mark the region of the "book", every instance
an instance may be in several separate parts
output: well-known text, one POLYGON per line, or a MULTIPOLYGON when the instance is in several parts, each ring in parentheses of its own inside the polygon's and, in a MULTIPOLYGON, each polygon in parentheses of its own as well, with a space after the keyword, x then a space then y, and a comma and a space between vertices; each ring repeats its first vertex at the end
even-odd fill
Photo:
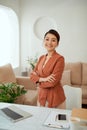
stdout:
POLYGON ((44 121, 44 125, 48 127, 52 127, 52 128, 60 128, 61 129, 61 128, 69 128, 70 127, 70 123, 69 123, 69 115, 65 113, 61 113, 56 111, 51 111, 45 121, 44 121), (62 116, 60 117, 60 115, 62 116), (60 119, 61 118, 61 119, 60 119))
POLYGON ((83 108, 73 108, 71 114, 71 120, 74 121, 79 121, 82 122, 80 121, 87 122, 87 109, 83 108))
POLYGON ((10 105, 12 106, 5 107, 1 109, 0 110, 0 114, 8 119, 9 119, 13 122, 18 122, 16 121, 22 120, 26 118, 28 118, 32 116, 32 114, 25 111, 14 105, 10 105))

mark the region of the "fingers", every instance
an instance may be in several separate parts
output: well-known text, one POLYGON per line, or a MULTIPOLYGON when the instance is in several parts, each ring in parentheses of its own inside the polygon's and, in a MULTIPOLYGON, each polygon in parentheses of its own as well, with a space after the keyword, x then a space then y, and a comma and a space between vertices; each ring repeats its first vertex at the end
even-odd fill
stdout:
POLYGON ((32 74, 37 75, 37 73, 33 71, 32 74))
POLYGON ((34 73, 33 71, 32 74, 36 75, 35 71, 34 73))
POLYGON ((56 75, 52 74, 48 77, 48 81, 50 82, 54 82, 56 79, 55 80, 55 76, 56 75))

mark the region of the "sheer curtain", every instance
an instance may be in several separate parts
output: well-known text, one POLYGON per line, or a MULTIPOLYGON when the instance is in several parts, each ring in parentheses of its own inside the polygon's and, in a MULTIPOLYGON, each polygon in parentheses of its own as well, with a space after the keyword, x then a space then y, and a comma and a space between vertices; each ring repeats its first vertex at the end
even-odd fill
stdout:
POLYGON ((15 12, 10 8, 0 5, 0 66, 5 64, 7 63, 11 63, 14 68, 19 66, 19 25, 17 16, 15 12))

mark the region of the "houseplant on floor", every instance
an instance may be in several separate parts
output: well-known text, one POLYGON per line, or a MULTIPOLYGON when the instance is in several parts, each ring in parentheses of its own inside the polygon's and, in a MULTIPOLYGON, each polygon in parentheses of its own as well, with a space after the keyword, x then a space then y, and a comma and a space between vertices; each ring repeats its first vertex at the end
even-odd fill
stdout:
POLYGON ((23 94, 27 93, 26 92, 26 91, 22 85, 18 85, 17 83, 3 83, 1 84, 0 85, 0 102, 3 102, 14 103, 17 98, 23 94))

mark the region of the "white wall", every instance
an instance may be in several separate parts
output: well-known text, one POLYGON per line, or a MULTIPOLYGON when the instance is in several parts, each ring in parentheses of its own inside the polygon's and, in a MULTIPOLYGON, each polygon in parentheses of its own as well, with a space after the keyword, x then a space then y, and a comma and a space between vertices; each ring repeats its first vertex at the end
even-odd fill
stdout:
POLYGON ((20 16, 20 2, 19 4, 20 0, 0 0, 0 4, 11 8, 15 11, 18 16, 19 18, 20 16))
MULTIPOLYGON (((74 62, 78 61, 87 62, 87 53, 86 55, 87 49, 87 26, 87 0, 43 0, 21 0, 21 62, 23 69, 26 65, 26 60, 28 56, 35 56, 35 54, 42 55, 40 54, 44 53, 43 45, 43 41, 39 39, 36 36, 33 30, 34 25, 36 21, 39 17, 45 17, 43 16, 50 17, 56 22, 57 26, 57 30, 59 31, 61 38, 59 48, 57 48, 57 51, 63 55, 64 55, 66 63, 67 62, 74 62)), ((47 25, 44 25, 44 29, 46 26, 47 25)), ((43 28, 42 26, 41 28, 43 28)))
MULTIPOLYGON (((38 18, 46 16, 48 18, 52 18, 55 22, 57 26, 57 30, 59 31, 61 38, 59 48, 58 46, 57 51, 63 55, 64 55, 66 62, 70 62, 70 61, 74 62, 78 61, 87 62, 87 53, 86 55, 87 49, 87 43, 86 45, 87 39, 86 40, 87 30, 87 0, 44 0, 0 0, 0 4, 2 4, 12 8, 16 13, 18 16, 19 20, 19 24, 21 24, 21 28, 20 32, 21 38, 20 42, 21 42, 20 46, 21 54, 21 67, 23 72, 27 65, 27 61, 26 61, 28 56, 35 56, 38 52, 38 56, 40 56, 43 52, 44 54, 43 41, 38 38, 35 34, 33 30, 34 26, 35 23, 38 18), (20 18, 21 16, 21 20, 20 18)), ((41 29, 46 28, 48 28, 47 27, 46 23, 41 29)))

